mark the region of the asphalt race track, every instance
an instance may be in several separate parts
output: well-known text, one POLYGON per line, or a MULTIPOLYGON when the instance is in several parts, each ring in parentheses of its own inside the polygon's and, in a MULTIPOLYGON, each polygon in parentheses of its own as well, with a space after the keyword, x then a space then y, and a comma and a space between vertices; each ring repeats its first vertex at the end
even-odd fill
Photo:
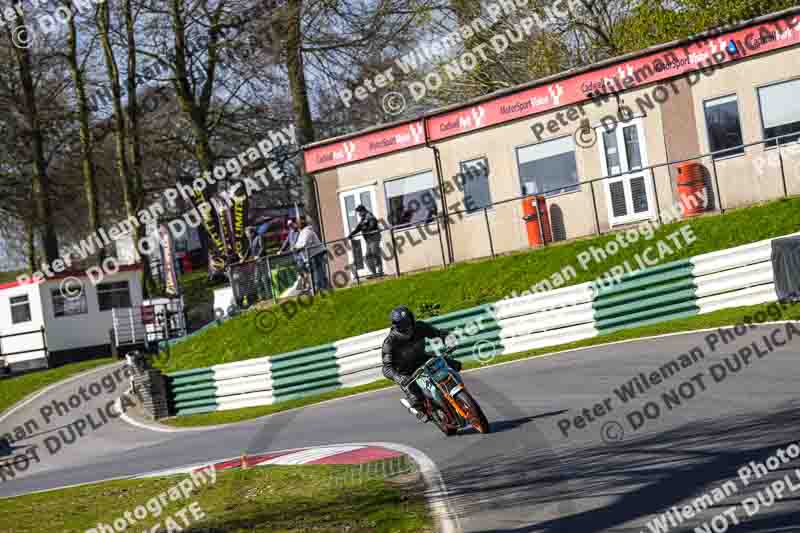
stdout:
MULTIPOLYGON (((796 325, 797 337, 771 352, 762 336, 782 342, 788 338, 785 325, 763 326, 711 351, 705 332, 611 345, 487 368, 465 374, 466 383, 492 422, 493 434, 485 436, 473 432, 446 439, 431 425, 420 424, 399 405, 400 390, 387 390, 291 412, 221 430, 173 433, 150 432, 114 419, 53 454, 42 452, 40 460, 14 479, 0 483, 0 497, 86 482, 127 476, 251 453, 339 443, 391 442, 411 446, 427 454, 438 466, 446 483, 450 506, 465 531, 573 533, 652 531, 647 523, 674 508, 681 509, 705 495, 721 495, 723 484, 736 488, 675 526, 653 531, 691 531, 707 522, 707 531, 800 532, 800 458, 781 463, 779 469, 745 485, 736 472, 751 462, 765 462, 780 449, 800 441, 800 364, 800 324, 796 325), (682 358, 685 368, 672 366, 665 380, 624 403, 614 391, 641 373, 656 372, 698 346, 704 357, 682 358), (763 504, 748 517, 742 501, 757 497, 757 493, 783 479, 792 482, 772 505, 763 504), (733 353, 755 342, 739 372, 733 353), (629 414, 643 409, 649 401, 648 418, 629 414), (632 417, 645 424, 638 429, 631 426, 632 417)), ((107 404, 112 395, 96 398, 13 446, 16 454, 58 433, 70 421, 107 404)), ((35 416, 42 406, 62 394, 68 396, 79 384, 73 381, 3 420, 1 434, 35 416)), ((89 383, 110 370, 103 369, 79 381, 89 383)))

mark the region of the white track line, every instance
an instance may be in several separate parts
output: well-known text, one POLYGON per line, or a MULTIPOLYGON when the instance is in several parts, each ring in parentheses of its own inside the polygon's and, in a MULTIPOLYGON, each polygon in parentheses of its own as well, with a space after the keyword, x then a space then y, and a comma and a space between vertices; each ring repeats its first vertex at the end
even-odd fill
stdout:
MULTIPOLYGON (((294 450, 286 450, 266 453, 282 453, 288 451, 295 451, 295 454, 286 454, 272 460, 260 463, 259 467, 268 464, 278 464, 281 459, 285 459, 292 456, 297 460, 292 463, 307 463, 320 457, 335 455, 353 450, 371 447, 379 447, 398 452, 410 457, 416 463, 428 489, 425 496, 432 515, 438 523, 440 533, 459 533, 463 531, 459 518, 453 511, 449 502, 449 494, 440 471, 434 461, 420 450, 409 446, 395 443, 377 442, 355 443, 311 447, 306 449, 294 450), (303 460, 299 460, 301 455, 303 460)), ((240 457, 225 459, 167 470, 142 474, 133 477, 139 478, 156 477, 167 475, 171 473, 185 473, 186 469, 211 465, 234 460, 240 457)), ((260 453, 247 455, 261 455, 260 453)))
POLYGON ((282 466, 307 464, 317 460, 365 448, 365 446, 357 445, 348 445, 338 446, 315 447, 281 456, 268 460, 260 464, 271 465, 282 465, 282 466))
POLYGON ((372 443, 364 443, 365 446, 378 446, 400 452, 412 458, 417 464, 425 482, 429 489, 426 493, 426 498, 432 514, 438 522, 441 533, 459 533, 463 530, 458 515, 451 510, 448 491, 440 471, 434 461, 421 451, 412 447, 393 443, 376 442, 372 443))

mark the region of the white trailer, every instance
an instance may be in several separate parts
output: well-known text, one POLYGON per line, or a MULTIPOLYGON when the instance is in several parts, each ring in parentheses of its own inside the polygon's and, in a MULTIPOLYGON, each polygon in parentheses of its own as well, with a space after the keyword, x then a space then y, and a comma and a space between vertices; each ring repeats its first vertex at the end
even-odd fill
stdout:
POLYGON ((106 276, 101 280, 92 280, 83 273, 64 274, 37 282, 0 284, 0 367, 5 367, 12 372, 34 369, 93 356, 110 355, 109 337, 114 309, 137 308, 142 305, 141 266, 121 266, 119 272, 106 276))

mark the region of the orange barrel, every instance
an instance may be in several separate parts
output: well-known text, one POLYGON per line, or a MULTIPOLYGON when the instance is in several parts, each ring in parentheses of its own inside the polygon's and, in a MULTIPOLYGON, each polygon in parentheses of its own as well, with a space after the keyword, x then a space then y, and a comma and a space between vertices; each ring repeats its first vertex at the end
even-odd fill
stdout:
POLYGON ((706 209, 704 203, 701 199, 705 188, 704 169, 702 165, 695 161, 689 161, 677 165, 678 176, 676 180, 677 184, 677 189, 682 211, 684 217, 697 215, 701 213, 706 209))
POLYGON ((523 209, 524 215, 523 219, 526 221, 526 225, 529 243, 532 247, 537 247, 552 241, 552 237, 549 218, 545 197, 541 196, 530 196, 523 199, 523 209))

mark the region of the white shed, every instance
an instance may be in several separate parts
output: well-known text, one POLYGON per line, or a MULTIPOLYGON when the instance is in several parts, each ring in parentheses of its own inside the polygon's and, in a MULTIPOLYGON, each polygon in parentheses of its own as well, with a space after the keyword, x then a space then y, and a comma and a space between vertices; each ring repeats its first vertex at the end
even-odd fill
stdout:
POLYGON ((109 332, 112 327, 112 309, 142 306, 141 265, 120 267, 120 271, 94 283, 83 273, 68 273, 34 283, 13 282, 0 285, 0 367, 6 366, 13 372, 44 367, 99 355, 110 355, 109 332))

